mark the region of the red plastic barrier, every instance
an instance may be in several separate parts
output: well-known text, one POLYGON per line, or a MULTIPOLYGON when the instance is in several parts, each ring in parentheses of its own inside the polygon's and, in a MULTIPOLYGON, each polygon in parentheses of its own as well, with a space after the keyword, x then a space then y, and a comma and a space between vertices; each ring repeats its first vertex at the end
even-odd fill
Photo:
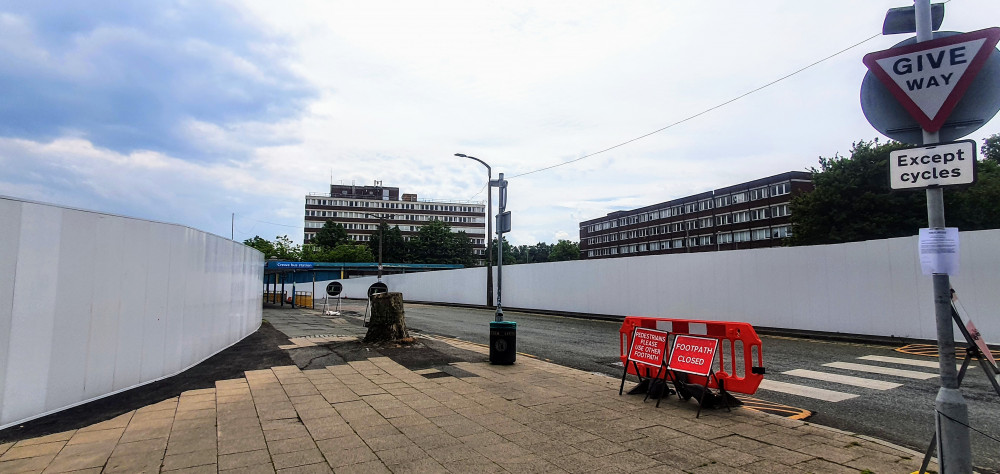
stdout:
MULTIPOLYGON (((628 368, 629 373, 636 375, 634 367, 627 364, 630 339, 634 327, 638 327, 668 331, 671 336, 686 334, 719 338, 720 345, 713 368, 716 375, 723 383, 725 390, 747 394, 754 394, 763 379, 764 371, 761 341, 750 323, 740 322, 711 321, 628 316, 620 329, 620 359, 628 368)), ((704 384, 707 378, 689 374, 688 378, 691 383, 704 384)), ((710 379, 709 387, 718 388, 715 379, 710 379)), ((650 372, 643 377, 653 376, 650 372)))

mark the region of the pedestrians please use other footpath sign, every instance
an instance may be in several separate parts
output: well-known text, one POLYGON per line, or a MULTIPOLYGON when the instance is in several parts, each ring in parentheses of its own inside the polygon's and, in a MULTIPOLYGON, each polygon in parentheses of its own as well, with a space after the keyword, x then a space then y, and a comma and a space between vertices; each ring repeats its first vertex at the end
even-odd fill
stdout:
POLYGON ((662 365, 666 351, 668 334, 667 332, 643 328, 635 328, 633 334, 629 352, 628 360, 630 361, 657 367, 662 365))

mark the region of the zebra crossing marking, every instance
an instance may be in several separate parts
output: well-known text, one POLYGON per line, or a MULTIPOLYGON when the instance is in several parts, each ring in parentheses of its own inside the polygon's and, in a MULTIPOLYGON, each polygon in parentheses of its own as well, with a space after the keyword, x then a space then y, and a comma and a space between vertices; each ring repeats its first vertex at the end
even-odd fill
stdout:
POLYGON ((853 370, 863 372, 894 376, 921 380, 925 380, 938 377, 938 374, 901 369, 891 368, 879 366, 842 362, 832 362, 822 365, 826 367, 853 370))
POLYGON ((783 374, 848 385, 879 390, 888 390, 896 388, 903 384, 851 376, 801 369, 795 369, 789 371, 783 372, 783 374))
POLYGON ((858 395, 795 384, 775 381, 763 380, 760 385, 759 389, 774 391, 832 402, 838 402, 858 397, 858 395))
MULTIPOLYGON (((859 357, 858 359, 880 362, 892 363, 937 369, 939 368, 939 362, 935 361, 921 360, 883 356, 869 355, 867 356, 859 357)), ((956 364, 956 368, 960 368, 962 364, 956 364)))

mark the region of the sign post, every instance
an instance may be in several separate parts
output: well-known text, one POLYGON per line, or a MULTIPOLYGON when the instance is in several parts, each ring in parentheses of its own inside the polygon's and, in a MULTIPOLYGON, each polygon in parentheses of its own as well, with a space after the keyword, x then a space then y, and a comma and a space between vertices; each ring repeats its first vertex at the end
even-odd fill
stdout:
MULTIPOLYGON (((943 200, 943 186, 975 178, 957 163, 965 159, 974 167, 974 160, 962 143, 941 144, 941 131, 950 137, 954 132, 945 123, 956 109, 966 91, 977 82, 988 81, 992 83, 994 78, 976 79, 977 75, 995 52, 995 47, 1000 39, 1000 28, 990 28, 974 32, 934 38, 930 0, 914 0, 913 14, 916 42, 865 55, 863 62, 921 129, 920 142, 926 148, 915 150, 902 150, 892 160, 890 181, 894 189, 909 188, 925 188, 929 231, 940 234, 946 227, 943 200), (944 153, 934 152, 932 145, 955 154, 946 166, 944 153), (957 158, 959 151, 966 155, 964 159, 957 158)), ((939 464, 946 474, 971 472, 971 454, 967 404, 960 391, 956 366, 954 329, 951 314, 951 289, 947 265, 934 266, 932 278, 939 356, 940 387, 935 402, 935 419, 939 464)), ((883 121, 875 106, 870 116, 865 104, 867 84, 863 84, 862 103, 870 122, 883 133, 891 132, 883 121)), ((988 103, 971 119, 978 123, 985 123, 995 114, 994 103, 988 103)), ((977 129, 958 125, 958 138, 977 129)), ((996 85, 985 85, 986 90, 995 91, 996 85)), ((991 98, 972 102, 998 102, 991 98)))
POLYGON ((499 188, 498 195, 499 213, 495 217, 497 222, 496 237, 498 242, 497 251, 497 285, 495 322, 500 322, 504 321, 502 307, 502 287, 503 245, 503 234, 509 232, 511 228, 510 212, 505 212, 507 200, 507 188, 508 182, 504 178, 504 174, 500 173, 498 179, 490 181, 490 186, 499 188))

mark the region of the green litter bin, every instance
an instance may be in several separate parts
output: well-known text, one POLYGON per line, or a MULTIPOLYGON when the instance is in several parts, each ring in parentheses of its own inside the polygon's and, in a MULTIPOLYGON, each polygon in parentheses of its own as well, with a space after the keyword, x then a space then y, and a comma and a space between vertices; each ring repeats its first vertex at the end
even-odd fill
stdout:
POLYGON ((516 322, 511 321, 490 322, 490 348, 489 359, 491 364, 506 365, 514 364, 516 357, 516 322))

